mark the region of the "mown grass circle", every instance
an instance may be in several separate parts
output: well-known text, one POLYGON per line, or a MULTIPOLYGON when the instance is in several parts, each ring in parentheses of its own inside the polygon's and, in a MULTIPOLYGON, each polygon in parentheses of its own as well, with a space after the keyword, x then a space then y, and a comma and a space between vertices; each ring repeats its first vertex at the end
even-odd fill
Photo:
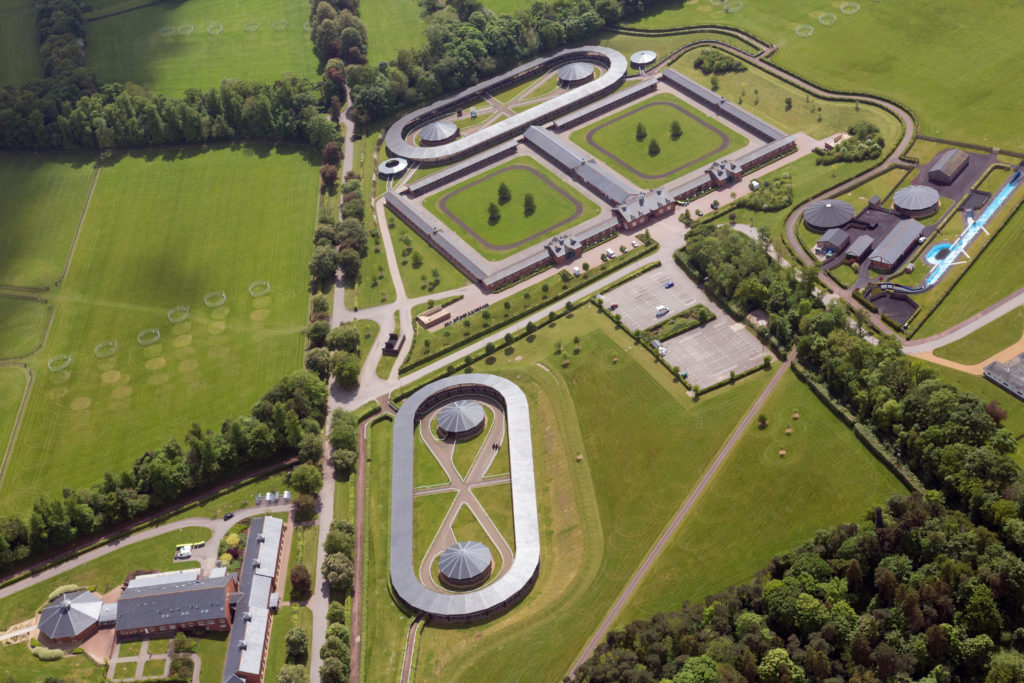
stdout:
POLYGON ((726 0, 724 7, 724 11, 727 13, 734 13, 739 11, 743 8, 743 3, 739 0, 726 0))
POLYGON ((227 302, 226 293, 222 290, 220 291, 210 292, 204 295, 204 303, 207 307, 214 308, 222 306, 227 302))
POLYGON ((819 23, 826 26, 830 26, 836 23, 837 17, 835 14, 826 12, 826 13, 821 14, 818 18, 819 23))
POLYGON ((289 22, 285 20, 281 20, 273 23, 272 27, 274 31, 283 31, 289 27, 289 22))
POLYGON ((269 281, 263 280, 258 280, 251 283, 248 288, 249 293, 253 298, 257 298, 268 295, 271 291, 271 287, 269 281))
POLYGON ((259 30, 260 26, 259 22, 253 21, 248 21, 243 24, 243 29, 247 32, 251 33, 255 32, 259 30))
POLYGON ((312 33, 312 28, 311 24, 307 21, 308 22, 304 22, 302 26, 304 30, 308 33, 312 33))
POLYGON ((94 348, 94 354, 96 357, 101 359, 110 357, 117 353, 118 349, 118 344, 116 340, 108 340, 98 343, 94 348))
POLYGON ((807 24, 799 24, 795 29, 796 35, 800 37, 807 38, 813 35, 814 29, 811 25, 807 24))
POLYGON ((190 307, 186 305, 180 305, 168 310, 167 317, 170 324, 177 324, 183 322, 188 319, 190 312, 190 307))
POLYGON ((219 23, 212 23, 208 25, 206 30, 209 35, 214 36, 219 35, 223 30, 223 25, 219 23))
POLYGON ((193 24, 185 24, 177 27, 177 34, 183 36, 188 36, 193 33, 195 28, 193 24))
POLYGON ((844 14, 851 15, 856 13, 860 11, 861 7, 858 3, 852 2, 846 2, 840 7, 840 11, 844 14))
POLYGON ((137 338, 138 344, 143 347, 150 346, 159 342, 161 337, 159 329, 155 328, 148 328, 138 333, 137 338))
POLYGON ((725 0, 710 0, 710 4, 713 6, 721 6, 723 5, 725 0))
POLYGON ((71 365, 73 358, 70 354, 60 354, 51 358, 47 362, 47 366, 50 372, 59 372, 67 369, 71 365))
POLYGON ((168 38, 176 34, 176 28, 172 26, 164 26, 159 29, 159 34, 161 37, 168 38))

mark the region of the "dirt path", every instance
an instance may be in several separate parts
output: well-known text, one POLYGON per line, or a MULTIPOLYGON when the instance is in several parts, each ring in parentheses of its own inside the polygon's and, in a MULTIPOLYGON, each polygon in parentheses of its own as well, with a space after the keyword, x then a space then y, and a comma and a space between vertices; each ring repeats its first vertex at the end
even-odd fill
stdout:
POLYGON ((635 572, 598 627, 573 665, 568 675, 572 674, 585 660, 589 658, 611 628, 639 585, 683 521, 693 508, 741 437, 752 423, 766 400, 789 369, 793 357, 791 353, 734 429, 710 465, 635 572))
POLYGON ((403 657, 403 663, 401 675, 401 683, 407 683, 411 680, 411 676, 413 667, 416 642, 418 637, 423 616, 421 613, 413 621, 410 625, 405 649, 403 657))

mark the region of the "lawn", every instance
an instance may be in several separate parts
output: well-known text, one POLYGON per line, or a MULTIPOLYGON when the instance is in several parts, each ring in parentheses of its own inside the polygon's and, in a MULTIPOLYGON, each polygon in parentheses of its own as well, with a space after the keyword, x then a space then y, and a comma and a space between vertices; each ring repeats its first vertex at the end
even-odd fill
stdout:
POLYGON ((317 61, 310 38, 302 26, 308 21, 309 5, 302 0, 252 0, 243 4, 231 0, 192 0, 186 3, 162 2, 87 23, 87 64, 102 82, 133 82, 168 96, 180 96, 189 88, 209 89, 217 87, 225 78, 269 82, 288 75, 316 78, 317 61))
POLYGON ((13 152, 0 153, 0 213, 4 217, 4 228, 0 233, 0 284, 34 288, 51 287, 61 275, 97 168, 94 156, 86 153, 75 154, 49 153, 45 155, 13 152))
POLYGON ((455 498, 454 491, 414 497, 413 512, 413 557, 418 566, 422 561, 438 533, 439 529, 455 498))
POLYGON ((249 481, 230 491, 215 495, 194 507, 183 510, 170 517, 169 521, 180 519, 207 517, 213 519, 220 518, 223 514, 254 506, 256 494, 264 494, 269 491, 281 491, 286 490, 286 472, 281 472, 263 476, 249 481))
POLYGON ((305 664, 308 672, 308 661, 303 661, 288 662, 285 641, 286 634, 293 628, 298 627, 304 628, 308 634, 312 634, 312 626, 313 616, 311 610, 304 606, 294 605, 282 606, 272 621, 271 635, 265 668, 265 680, 272 682, 277 681, 278 672, 286 664, 305 664))
MULTIPOLYGON (((496 577, 500 574, 502 566, 502 560, 495 544, 486 533, 473 511, 466 505, 461 505, 451 525, 451 529, 457 543, 472 541, 483 543, 490 551, 493 563, 492 577, 496 577)), ((436 562, 432 568, 436 571, 436 562)))
POLYGON ((145 662, 143 668, 143 676, 148 677, 162 676, 166 667, 166 659, 160 658, 162 659, 152 659, 145 662))
POLYGON ((842 287, 847 289, 855 283, 859 277, 859 273, 852 268, 849 264, 844 263, 828 272, 837 280, 842 287))
POLYGON ((308 303, 307 268, 316 202, 316 175, 304 151, 286 148, 237 146, 208 149, 168 150, 118 156, 104 167, 85 218, 68 275, 60 289, 48 295, 56 311, 44 348, 30 359, 36 377, 12 457, 0 489, 2 512, 24 511, 37 495, 64 486, 87 486, 101 479, 103 471, 123 471, 147 450, 182 436, 193 422, 214 430, 226 419, 248 413, 255 401, 282 377, 300 368, 308 303), (48 372, 46 362, 59 354, 72 355, 72 364, 66 371, 48 372), (161 332, 158 343, 141 347, 136 335, 153 327, 161 332), (204 305, 204 295, 224 291, 228 303, 215 309, 204 305), (190 306, 188 320, 171 324, 168 313, 177 306, 190 306), (249 294, 250 283, 270 282, 270 294, 256 298, 249 294), (109 340, 117 343, 115 354, 98 359, 96 346, 109 340), (52 471, 61 471, 60 482, 53 481, 52 471), (278 193, 253 190, 273 186, 278 193))
POLYGON ((50 313, 48 305, 38 301, 4 296, 0 296, 0 320, 3 324, 0 328, 0 356, 6 359, 22 357, 33 352, 40 344, 50 313))
POLYGON ((285 594, 290 602, 305 600, 306 596, 295 596, 290 576, 291 569, 298 565, 303 565, 309 570, 311 575, 315 575, 317 563, 318 537, 318 526, 294 526, 291 544, 290 554, 286 570, 289 572, 285 594))
POLYGON ((427 446, 417 430, 414 442, 413 480, 415 488, 447 484, 450 480, 434 454, 427 446))
MULTIPOLYGON (((120 585, 128 574, 137 569, 165 571, 198 567, 198 562, 173 562, 175 545, 191 541, 210 540, 211 530, 201 527, 189 527, 113 550, 81 566, 64 572, 0 600, 0 613, 3 617, 5 627, 28 619, 43 605, 50 592, 57 587, 72 583, 82 586, 95 586, 96 592, 102 595, 120 585)), ((4 666, 3 655, 9 648, 0 648, 0 670, 4 666)))
POLYGON ((421 6, 414 0, 377 0, 359 5, 359 14, 367 29, 368 61, 373 65, 394 59, 397 55, 399 49, 415 49, 420 47, 424 41, 424 31, 427 25, 421 17, 421 6))
POLYGON ((42 63, 32 7, 32 3, 22 3, 9 7, 4 3, 3 10, 0 14, 0 88, 7 86, 18 86, 43 76, 42 63))
POLYGON ((935 349, 935 355, 948 360, 969 365, 979 363, 1020 341, 1024 332, 1024 307, 1020 307, 1006 314, 959 340, 935 349))
POLYGON ((155 654, 163 654, 168 652, 171 641, 171 637, 157 637, 150 640, 149 641, 147 646, 148 652, 155 654))
POLYGON ((510 473, 510 464, 508 442, 507 438, 502 441, 501 446, 497 454, 485 476, 492 477, 510 473))
POLYGON ((443 256, 388 209, 387 213, 390 237, 395 254, 399 264, 400 277, 407 296, 413 297, 428 294, 434 291, 446 291, 465 286, 468 282, 465 276, 443 256), (419 260, 414 256, 419 253, 419 260))
POLYGON ((858 211, 866 208, 871 197, 876 195, 884 201, 908 176, 913 177, 914 172, 909 173, 903 169, 893 168, 852 189, 838 198, 851 203, 858 211))
POLYGON ((515 551, 515 541, 513 517, 513 505, 510 483, 488 486, 476 487, 472 491, 486 511, 510 547, 515 551))
POLYGON ((481 447, 494 425, 494 411, 492 407, 486 404, 482 404, 487 415, 487 420, 484 430, 474 437, 464 441, 456 441, 453 452, 453 462, 457 471, 465 478, 468 474, 479 453, 481 447))
POLYGON ((424 201, 425 207, 488 260, 502 260, 528 246, 538 243, 598 215, 601 209, 532 158, 523 156, 515 158, 478 174, 454 186, 428 196, 424 201), (502 205, 498 196, 499 185, 506 184, 512 194, 509 202, 502 205), (524 205, 526 195, 533 195, 536 208, 534 213, 526 215, 524 205), (490 204, 499 206, 500 216, 496 222, 489 219, 488 208, 490 204))
POLYGON ((199 683, 221 683, 227 647, 228 632, 210 632, 198 640, 196 652, 202 661, 199 683))
POLYGON ((768 420, 765 430, 752 423, 698 502, 649 571, 618 620, 619 625, 666 610, 677 609, 686 600, 695 601, 735 583, 747 581, 774 556, 811 539, 815 531, 859 519, 893 494, 906 494, 906 489, 793 373, 785 375, 760 411, 768 420))
POLYGON ((115 670, 115 678, 119 678, 134 679, 137 668, 137 662, 121 662, 116 665, 115 670))
POLYGON ((608 164, 618 172, 641 187, 652 187, 709 164, 716 159, 744 146, 748 142, 746 138, 701 113, 673 94, 661 94, 644 100, 632 106, 573 132, 570 137, 577 144, 608 164), (678 122, 683 134, 675 140, 671 135, 672 122, 678 122), (650 154, 649 145, 654 139, 661 148, 657 155, 650 154), (641 140, 636 136, 639 125, 646 127, 646 134, 641 140))
POLYGON ((377 376, 382 379, 389 379, 392 370, 397 359, 397 356, 389 355, 382 355, 376 369, 377 376))
MULTIPOLYGON (((137 656, 141 651, 141 641, 127 641, 122 643, 119 647, 118 657, 137 656)), ((151 648, 154 641, 151 641, 147 647, 151 648)))
POLYGON ((369 238, 367 254, 362 261, 359 278, 356 283, 345 282, 345 307, 350 310, 356 310, 394 301, 396 297, 395 286, 391 278, 380 230, 376 222, 375 213, 370 203, 376 171, 375 159, 373 150, 377 136, 366 136, 355 142, 353 156, 353 167, 355 172, 360 175, 362 195, 366 203, 364 219, 364 227, 369 238))

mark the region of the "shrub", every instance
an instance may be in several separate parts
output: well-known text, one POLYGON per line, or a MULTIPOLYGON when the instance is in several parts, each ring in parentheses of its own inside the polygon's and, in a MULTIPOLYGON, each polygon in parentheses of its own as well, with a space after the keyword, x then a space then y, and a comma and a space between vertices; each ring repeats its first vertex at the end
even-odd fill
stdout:
POLYGON ((335 468, 336 472, 339 476, 345 476, 355 471, 357 464, 357 455, 356 451, 345 449, 340 449, 332 452, 331 458, 335 468))
POLYGON ((296 594, 305 596, 309 594, 312 579, 309 570, 303 565, 300 564, 293 567, 290 571, 290 578, 293 590, 296 594))
POLYGON ((79 586, 75 584, 66 584, 58 587, 49 593, 47 600, 48 603, 59 597, 67 593, 79 590, 79 586))
POLYGON ((186 652, 191 653, 195 652, 198 644, 196 639, 190 638, 183 632, 179 632, 174 636, 172 644, 173 652, 178 653, 186 652))
POLYGON ((55 661, 63 658, 64 654, 63 650, 44 647, 40 646, 38 647, 34 647, 31 651, 33 655, 42 661, 55 661))
POLYGON ((360 340, 358 329, 355 324, 350 323, 330 330, 325 339, 325 343, 327 348, 333 351, 345 351, 353 353, 358 352, 360 340))
POLYGON ((309 635, 306 630, 300 627, 295 627, 288 631, 285 638, 286 649, 288 657, 293 660, 300 659, 304 659, 308 653, 309 645, 309 635))
POLYGON ((351 589, 354 567, 351 559, 343 553, 335 553, 325 556, 322 569, 325 577, 331 585, 333 589, 342 593, 346 593, 351 589))
POLYGON ((311 346, 316 347, 323 347, 327 336, 330 331, 330 322, 323 320, 319 320, 307 326, 306 335, 311 346))
POLYGON ((330 309, 330 303, 328 297, 323 294, 317 294, 312 298, 311 307, 313 312, 328 312, 330 309))
POLYGON ((304 360, 304 365, 306 369, 314 373, 317 377, 323 381, 327 380, 330 374, 330 359, 331 355, 329 350, 323 347, 317 346, 306 352, 304 360))
POLYGON ((345 623, 345 609, 343 604, 333 600, 329 605, 327 613, 327 620, 329 624, 345 623))
POLYGON ((240 538, 237 533, 230 533, 224 538, 224 542, 226 546, 231 548, 238 547, 240 542, 240 538))
POLYGON ((699 70, 705 75, 745 71, 746 67, 742 61, 726 53, 710 48, 703 48, 694 62, 694 67, 699 70))
POLYGON ((295 497, 293 504, 296 521, 301 522, 309 521, 316 517, 317 511, 316 500, 312 495, 306 494, 302 494, 295 497))

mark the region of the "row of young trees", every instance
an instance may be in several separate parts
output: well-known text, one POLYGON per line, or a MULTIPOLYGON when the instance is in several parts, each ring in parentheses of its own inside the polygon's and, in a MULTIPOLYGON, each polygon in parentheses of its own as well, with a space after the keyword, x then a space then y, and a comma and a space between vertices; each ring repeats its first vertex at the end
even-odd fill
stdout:
POLYGON ((865 522, 819 532, 810 544, 776 559, 751 582, 706 598, 703 604, 684 604, 679 611, 660 614, 609 633, 594 655, 576 671, 573 681, 670 681, 674 683, 846 681, 981 681, 1005 683, 1024 680, 1024 564, 1019 556, 1020 546, 1008 547, 986 528, 974 525, 965 515, 919 496, 892 499, 865 522))
POLYGON ((231 474, 298 455, 303 441, 313 434, 318 442, 326 414, 327 386, 313 374, 303 371, 284 378, 257 403, 249 414, 225 421, 218 430, 205 430, 195 423, 181 441, 175 439, 158 449, 144 453, 128 471, 104 473, 102 481, 90 487, 77 489, 65 488, 60 495, 39 497, 34 503, 27 520, 14 516, 0 518, 0 570, 6 570, 36 554, 60 549, 81 538, 138 517, 152 509, 178 500, 231 474))

